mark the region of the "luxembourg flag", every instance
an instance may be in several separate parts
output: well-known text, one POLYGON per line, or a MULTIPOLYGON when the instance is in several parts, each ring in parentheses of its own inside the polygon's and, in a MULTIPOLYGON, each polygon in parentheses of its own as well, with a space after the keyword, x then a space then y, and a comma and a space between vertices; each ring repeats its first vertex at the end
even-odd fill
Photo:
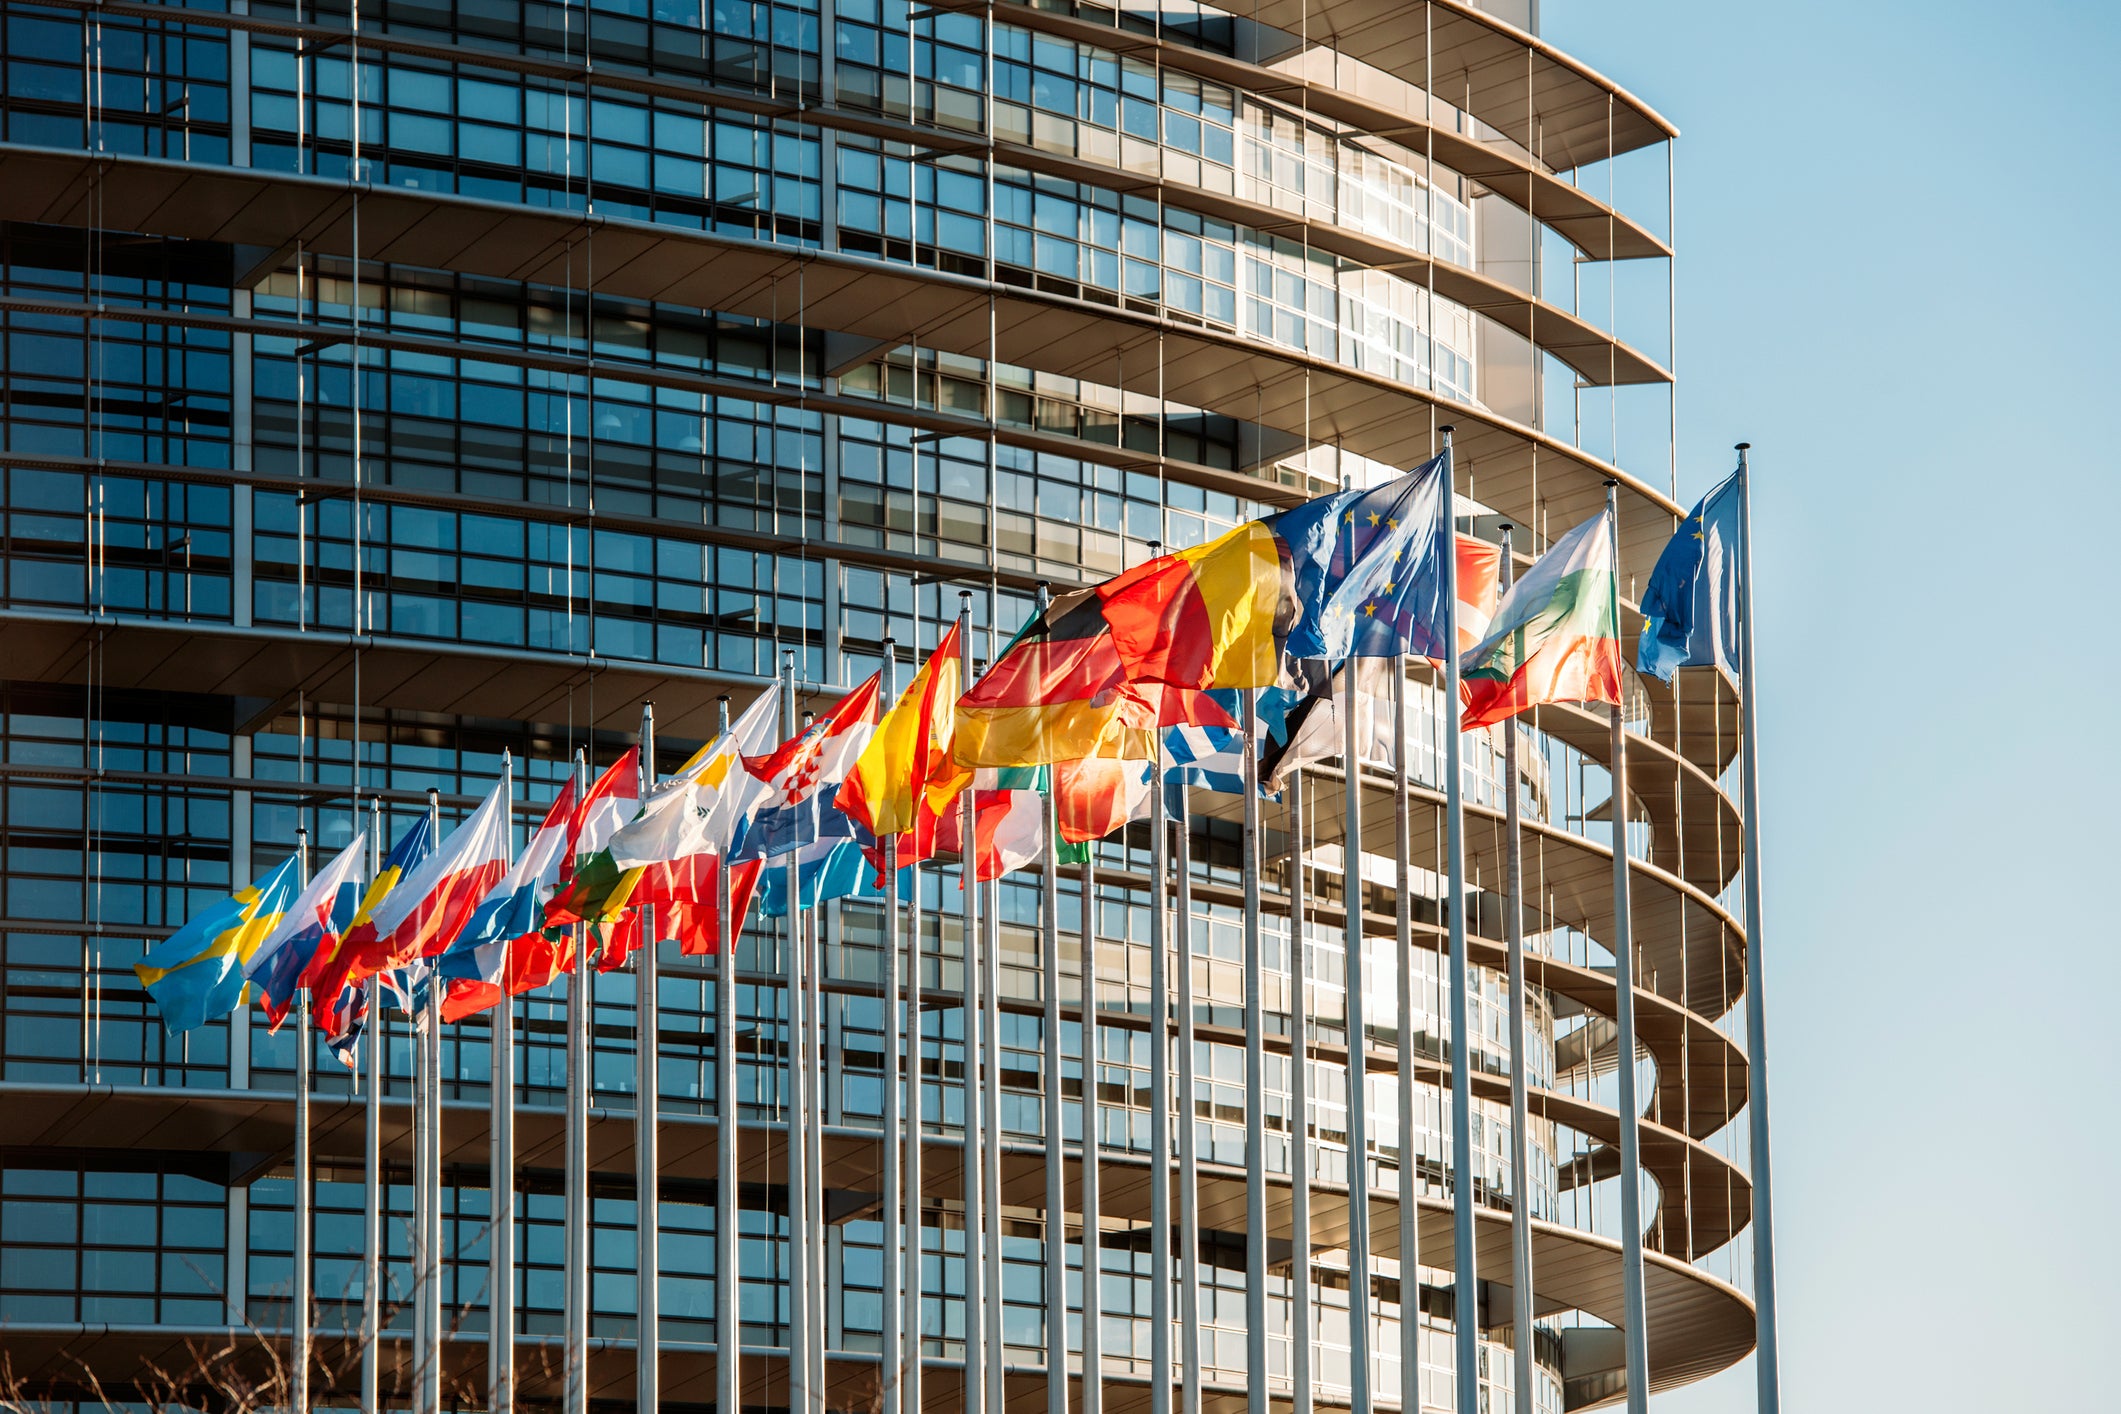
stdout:
POLYGON ((443 1020, 452 1022, 499 1003, 509 978, 511 954, 517 941, 540 930, 545 906, 555 889, 567 854, 568 837, 575 810, 575 782, 570 776, 549 809, 545 819, 507 875, 477 905, 463 931, 437 961, 437 970, 448 986, 443 1005, 443 1020))
POLYGON ((292 1007, 304 971, 333 934, 333 916, 339 906, 341 890, 356 883, 367 844, 365 829, 312 879, 243 967, 246 978, 262 992, 271 1028, 276 1031, 292 1007))
POLYGON ((470 817, 381 901, 365 924, 356 927, 346 943, 353 954, 352 980, 405 966, 443 952, 463 930, 476 906, 507 872, 510 852, 508 808, 510 784, 506 766, 502 780, 470 817))
POLYGON ((768 787, 762 803, 731 856, 733 862, 773 858, 815 843, 829 831, 821 829, 840 785, 875 733, 880 720, 880 672, 863 682, 823 718, 764 757, 744 757, 744 768, 768 787))

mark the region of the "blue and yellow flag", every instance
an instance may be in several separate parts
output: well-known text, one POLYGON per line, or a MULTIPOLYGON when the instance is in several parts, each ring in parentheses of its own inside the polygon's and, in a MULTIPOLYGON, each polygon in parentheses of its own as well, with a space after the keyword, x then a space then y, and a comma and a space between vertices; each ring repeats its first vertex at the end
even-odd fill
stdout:
POLYGON ((244 966, 294 902, 299 889, 296 858, 291 857, 264 878, 212 906, 155 947, 134 970, 159 1009, 165 1027, 172 1035, 189 1031, 232 1011, 242 1000, 245 984, 244 966))

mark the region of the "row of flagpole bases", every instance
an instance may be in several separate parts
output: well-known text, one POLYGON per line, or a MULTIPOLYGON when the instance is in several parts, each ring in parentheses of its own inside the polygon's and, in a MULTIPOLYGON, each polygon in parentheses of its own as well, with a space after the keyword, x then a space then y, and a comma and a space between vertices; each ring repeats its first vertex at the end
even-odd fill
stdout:
MULTIPOLYGON (((1190 1122, 1178 1134, 1181 1219, 1176 1257, 1170 1246, 1169 947, 1179 948, 1179 1085, 1191 1099, 1192 1029, 1185 817, 1180 811, 1175 943, 1164 899, 1167 830, 1162 760, 1151 760, 1152 864, 1159 892, 1152 933, 1153 1146, 1165 1171, 1152 1200, 1152 1410, 1166 1410, 1180 1381, 1186 1410, 1199 1408, 1197 1160, 1190 1122), (1185 1272, 1178 1309, 1182 1346, 1175 1363, 1170 1338, 1173 1261, 1185 1272)), ((1003 1409, 998 929, 977 882, 963 890, 965 1047, 962 1193, 967 1244, 963 1403, 968 1410, 1003 1409)), ((794 1059, 786 1114, 791 1318, 789 1408, 820 1410, 826 1394, 821 969, 797 852, 788 853, 783 967, 794 1059)), ((922 1407, 920 1220, 922 1197, 921 1035, 900 1020, 901 959, 913 1018, 920 1009, 920 894, 902 941, 896 887, 886 893, 891 1056, 906 1056, 904 1133, 896 1074, 888 1086, 887 1130, 904 1148, 886 1162, 886 1212, 903 1207, 907 1246, 886 1241, 888 1272, 906 1299, 887 1301, 881 1400, 889 1412, 922 1407)), ((1626 1386, 1630 1410, 1645 1409, 1649 1381, 1644 1316, 1624 723, 1611 706, 1612 829, 1626 1386)), ((412 1362, 417 1409, 439 1410, 442 1382, 440 1134, 441 985, 416 1002, 413 1032, 415 1186, 412 1362)), ((1748 1020, 1760 1407, 1779 1407, 1761 984, 1756 695, 1749 681, 1742 702, 1748 1020)), ((565 1408, 586 1412, 590 1257, 587 1131, 591 1009, 587 941, 578 923, 567 1003, 565 1408)), ((492 1106, 489 1403, 497 1411, 513 1404, 513 1050, 506 1003, 495 1010, 492 1106)), ((637 1329, 654 1333, 658 1310, 657 930, 649 913, 637 962, 637 1329)), ((1264 1059, 1257 752, 1245 750, 1242 782, 1248 1224, 1265 1231, 1264 1059)), ((1731 547, 1704 545, 1686 573, 1696 612, 1718 614, 1735 591, 1735 634, 1721 628, 1717 657, 1752 663, 1748 470, 1742 446, 1738 473, 1703 499, 1675 541, 1707 541, 1733 503, 1737 564, 1709 563, 1731 547)), ((1080 1228, 1083 1272, 1099 1272, 1095 865, 1082 866, 1080 1228)), ((380 1016, 373 1017, 368 1069, 362 1387, 365 1408, 380 1395, 380 1016)), ((1467 937, 1462 907, 1447 906, 1453 1153, 1470 1151, 1467 937)), ((740 1270, 736 1223, 717 1220, 717 1396, 732 1409, 740 1396, 740 1270)), ((1508 937, 1512 1054, 1522 1054, 1524 973, 1515 732, 1506 737, 1508 937)), ((729 868, 718 869, 717 1088, 724 1104, 735 1094, 735 984, 729 868)), ((1061 1213, 1063 1153, 1057 1055, 1047 1074, 1048 1303, 1058 1312, 1067 1291, 1061 1213)), ((296 1250, 311 1246, 310 1015, 306 989, 297 1003, 296 1250)), ((1249 1405, 1263 1411, 1268 1397, 1265 1244, 1250 1243, 1247 1258, 1249 1405)), ((1453 1278, 1458 1312, 1478 1310, 1472 1185, 1461 1175, 1453 1188, 1453 1278)), ((1049 792, 1044 843, 1046 1019, 1058 1036, 1058 839, 1049 792)), ((1462 754, 1453 746, 1445 758, 1447 904, 1464 896, 1462 754)), ((296 1409, 309 1408, 313 1295, 308 1261, 297 1262, 291 1395, 296 1409)), ((1103 1378, 1098 1281, 1082 1282, 1081 1408, 1100 1408, 1103 1378)), ((1359 855, 1345 860, 1349 1016, 1365 1015, 1359 855)), ((1352 1407, 1371 1410, 1369 1284, 1355 1282, 1350 1304, 1352 1407)), ((1512 1324, 1528 1327, 1534 1287, 1526 1203, 1512 1211, 1512 1324)), ((1404 661, 1392 678, 1400 871, 1408 873, 1404 661)), ((1456 1321, 1457 1408, 1478 1406, 1479 1320, 1456 1321)), ((1289 920, 1298 982, 1291 1059, 1306 1064, 1301 876, 1289 920)), ((739 1135, 725 1107, 718 1137, 717 1202, 735 1208, 739 1135)), ((1512 1067, 1512 1193, 1525 1194, 1524 1076, 1512 1067)), ((658 1341, 637 1341, 636 1386, 642 1405, 658 1403, 658 1341)), ((1532 1410, 1531 1341, 1518 1338, 1513 1385, 1519 1414, 1532 1410)), ((1344 761, 1357 761, 1355 672, 1343 673, 1344 761)), ((778 677, 782 735, 796 738, 793 654, 778 677)), ((1349 1113, 1354 1177, 1368 1187, 1360 1103, 1349 1113)), ((640 795, 653 785, 653 707, 643 711, 640 795)), ((1404 887, 1399 889, 1400 1007, 1411 1008, 1404 961, 1410 947, 1404 887)), ((1459 643, 1454 557, 1445 554, 1447 643, 1459 643)), ((1066 1370, 1065 1322, 1048 1321, 1047 1370, 1066 1370)), ((969 593, 956 625, 962 681, 971 682, 969 593)), ((1352 1206, 1350 1250, 1368 1252, 1368 1203, 1352 1206)), ((976 792, 960 794, 962 842, 976 840, 976 792)), ((1444 524, 1455 524, 1447 435, 1441 484, 1444 524)), ((1347 789, 1346 840, 1361 839, 1359 791, 1347 789)), ((1444 653, 1444 701, 1459 700, 1458 656, 1444 653)), ((1299 1139, 1291 1182, 1308 1191, 1307 1145, 1299 1139)), ((1257 739, 1255 697, 1244 691, 1243 737, 1257 739)), ((1402 1262, 1419 1262, 1413 1223, 1402 1223, 1402 1262)), ((1418 1379, 1419 1355, 1411 1339, 1401 1348, 1405 1378, 1418 1379)), ((1066 1408, 1065 1380, 1048 1379, 1048 1409, 1066 1408)), ((1351 1048, 1350 1093, 1362 1095, 1360 1045, 1351 1048)), ((1294 1330, 1310 1331, 1307 1280, 1294 1330)), ((1607 577, 1611 622, 1619 617, 1617 576, 1607 577)), ((302 884, 309 884, 306 831, 298 852, 302 884)), ((1611 488, 1604 531, 1618 540, 1611 488)), ((430 832, 439 838, 438 807, 430 791, 430 832)))

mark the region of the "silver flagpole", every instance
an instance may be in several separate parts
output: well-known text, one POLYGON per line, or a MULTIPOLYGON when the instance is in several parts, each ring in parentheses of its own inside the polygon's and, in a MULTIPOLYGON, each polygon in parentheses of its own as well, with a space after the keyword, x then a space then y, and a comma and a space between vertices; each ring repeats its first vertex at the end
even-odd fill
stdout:
POLYGON ((1414 1063, 1414 972, 1412 961, 1410 770, 1407 724, 1407 658, 1403 655, 1394 660, 1391 687, 1394 762, 1395 874, 1398 885, 1395 903, 1396 1001, 1398 1049, 1399 1221, 1401 1407, 1412 1414, 1420 1411, 1421 1297, 1419 1250, 1419 1210, 1414 1063))
MULTIPOLYGON (((421 1414, 429 1347, 425 1317, 425 1290, 429 1233, 429 1194, 425 1180, 428 1172, 427 1077, 427 1054, 430 1038, 418 1006, 408 1001, 408 1036, 410 1044, 410 1107, 414 1153, 412 1177, 413 1226, 407 1250, 411 1260, 410 1299, 412 1322, 412 1364, 411 1405, 416 1414, 421 1414)), ((435 815, 434 793, 430 790, 430 822, 435 815)))
MULTIPOLYGON (((640 1408, 654 1412, 660 1405, 659 1362, 660 1327, 659 1256, 659 984, 657 911, 652 904, 641 907, 641 943, 636 969, 636 1234, 637 1277, 636 1402, 640 1408)), ((639 793, 645 801, 657 780, 653 702, 644 700, 640 726, 639 793)))
POLYGON ((1291 1353, 1292 1403, 1295 1414, 1309 1414, 1313 1406, 1314 1286, 1311 1234, 1311 1179, 1309 1039, 1309 982, 1311 970, 1306 926, 1305 827, 1301 770, 1289 773, 1283 786, 1289 802, 1290 874, 1288 910, 1289 946, 1288 950, 1290 1031, 1289 1078, 1291 1217, 1291 1353))
POLYGON ((1152 1414, 1172 1414, 1172 1351, 1171 1086, 1170 1000, 1166 882, 1167 858, 1167 811, 1162 744, 1160 737, 1151 763, 1151 887, 1155 894, 1150 914, 1150 1135, 1151 1371, 1150 1404, 1152 1414))
MULTIPOLYGON (((985 1275, 978 1247, 984 1229, 980 1171, 981 1129, 978 894, 976 875, 976 814, 973 794, 969 789, 960 796, 960 874, 962 951, 961 1038, 963 1058, 960 1182, 962 1209, 964 1290, 964 1347, 963 1408, 973 1412, 985 1410, 985 1275)), ((961 679, 969 689, 975 677, 971 654, 970 591, 961 591, 958 621, 961 679)))
POLYGON ((1000 1059, 999 880, 986 882, 983 915, 982 1049, 985 1059, 983 1087, 983 1131, 987 1139, 981 1150, 981 1179, 983 1186, 985 1287, 988 1297, 986 1322, 988 1397, 990 1409, 1005 1410, 1005 1349, 1002 1213, 1000 1059))
MULTIPOLYGON (((783 974, 787 1020, 787 1090, 784 1108, 789 1259, 790 1312, 788 1401, 791 1414, 807 1414, 811 1406, 810 1374, 812 1369, 811 1344, 822 1335, 810 1325, 809 1201, 807 1140, 808 1082, 804 1025, 805 991, 800 903, 799 851, 793 851, 785 867, 787 893, 785 914, 783 974)), ((784 740, 797 732, 794 652, 783 652, 781 682, 781 732, 784 740)))
MULTIPOLYGON (((902 1120, 900 1057, 904 1041, 898 947, 900 917, 898 891, 897 832, 886 832, 879 842, 883 862, 884 918, 882 960, 883 980, 883 1114, 879 1160, 881 1171, 882 1286, 885 1304, 880 1355, 881 1414, 898 1414, 903 1344, 903 1306, 897 1298, 902 1286, 904 1243, 894 1239, 903 1204, 898 1146, 902 1120)), ((887 635, 882 641, 881 700, 889 711, 897 708, 895 639, 887 635)), ((732 1400, 722 1407, 734 1410, 732 1400)))
MULTIPOLYGON (((1610 752, 1615 972, 1621 1155, 1622 1256, 1627 1405, 1631 1414, 1646 1414, 1648 1393, 1640 1199, 1639 1118, 1635 1069, 1637 1053, 1634 1009, 1631 900, 1627 835, 1628 797, 1623 709, 1618 703, 1610 707, 1610 752)), ((1617 482, 1606 482, 1611 560, 1614 570, 1610 610, 1616 634, 1619 622, 1617 516, 1617 482)))
POLYGON ((1344 883, 1347 1070, 1350 1308, 1351 1414, 1369 1414, 1371 1407, 1371 1312, 1369 1182, 1363 909, 1364 895, 1361 811, 1361 772, 1356 723, 1359 689, 1358 659, 1352 656, 1344 663, 1344 763, 1346 779, 1345 808, 1344 883))
MULTIPOLYGON (((1189 800, 1182 791, 1175 823, 1176 915, 1178 1038, 1178 1087, 1180 1092, 1179 1167, 1179 1259, 1184 1273, 1180 1296, 1181 1353, 1180 1358, 1184 1414, 1201 1414, 1199 1222, 1196 1078, 1194 1049, 1196 1036, 1195 1004, 1191 958, 1191 910, 1189 800)), ((1251 747, 1247 741, 1243 748, 1249 758, 1251 747)))
MULTIPOLYGON (((716 861, 716 1093, 718 1105, 716 1227, 716 1401, 718 1409, 737 1411, 741 1397, 741 1259, 740 1244, 739 1109, 736 1039, 737 1019, 736 947, 738 931, 731 916, 732 894, 726 850, 716 861)), ((729 695, 718 696, 718 738, 727 743, 730 728, 729 695)))
MULTIPOLYGON (((826 1268, 827 1214, 823 1177, 824 1119, 827 1103, 824 1063, 824 1040, 827 1027, 822 998, 824 963, 822 919, 816 906, 802 914, 804 936, 807 1038, 804 1055, 809 1072, 809 1095, 806 1184, 810 1195, 810 1320, 816 1338, 812 1343, 810 1387, 821 1410, 829 1396, 826 1374, 830 1335, 826 1268)), ((805 714, 805 731, 811 726, 810 714, 805 714)))
POLYGON ((1444 461, 1441 492, 1444 545, 1438 548, 1444 577, 1446 665, 1441 738, 1445 748, 1446 810, 1446 911, 1449 935, 1449 1026, 1451 1073, 1451 1168, 1453 1203, 1454 1325, 1457 1409, 1478 1409, 1480 1328, 1475 1222, 1474 1164, 1471 1137, 1469 962, 1465 913, 1465 864, 1460 684, 1453 427, 1440 428, 1444 461))
MULTIPOLYGON (((381 1102, 386 1070, 384 1051, 388 1028, 375 977, 364 981, 367 1087, 364 1099, 364 1138, 363 1201, 364 1261, 360 1407, 364 1410, 380 1409, 380 1371, 381 1289, 385 1268, 382 1227, 381 1102)), ((380 873, 383 852, 380 796, 371 801, 370 881, 380 873)))
MULTIPOLYGON (((307 1414, 309 1409, 313 1311, 313 1235, 314 1221, 311 1140, 311 1103, 312 1073, 310 1007, 307 989, 296 989, 295 1130, 293 1164, 296 1187, 294 1211, 293 1258, 293 1314, 291 1364, 291 1402, 295 1414, 307 1414)), ((306 827, 297 827, 298 875, 303 888, 309 883, 309 835, 306 827)))
POLYGON ((903 1270, 904 1296, 904 1380, 901 1403, 907 1414, 919 1414, 923 1407, 923 1221, 924 1217, 922 1051, 924 1040, 922 1001, 922 932, 921 871, 918 861, 909 866, 910 907, 908 912, 906 1013, 907 1017, 906 1112, 904 1143, 904 1243, 908 1255, 903 1270))
MULTIPOLYGON (((566 1004, 566 1089, 564 1185, 565 1189, 564 1414, 587 1414, 590 1235, 590 1184, 587 1133, 593 1017, 592 974, 588 959, 589 929, 585 922, 573 926, 573 959, 566 1004)), ((578 788, 586 795, 590 782, 586 756, 577 752, 578 788)))
POLYGON ((1099 1149, 1097 975, 1096 866, 1094 841, 1082 867, 1080 999, 1082 1074, 1081 1224, 1082 1364, 1081 1414, 1101 1414, 1103 1394, 1101 1256, 1101 1209, 1099 1149))
POLYGON ((1739 443, 1740 540, 1738 574, 1740 641, 1744 890, 1746 915, 1746 1023, 1750 1065, 1748 1097, 1756 1317, 1758 1405, 1761 1414, 1779 1414, 1779 1363, 1771 1185, 1769 1107, 1762 946, 1763 909, 1759 829, 1759 794, 1755 648, 1752 585, 1749 443, 1739 443))
MULTIPOLYGON (((426 1077, 426 1164, 418 1183, 427 1192, 424 1282, 422 1286, 428 1356, 422 1383, 420 1409, 427 1414, 440 1414, 443 1355, 442 1302, 443 1231, 441 1187, 442 1103, 442 1047, 439 981, 430 970, 428 978, 426 1077)), ((438 848, 441 836, 438 792, 430 788, 430 815, 438 848)))
POLYGON ((1242 696, 1242 726, 1245 739, 1241 852, 1243 925, 1246 1165, 1246 1274, 1245 1295, 1247 1406, 1249 1414, 1269 1414, 1266 1232, 1267 1228, 1263 974, 1257 846, 1259 829, 1256 690, 1246 689, 1242 696))
MULTIPOLYGON (((513 998, 508 994, 506 969, 504 964, 501 996, 492 1010, 490 1082, 490 1137, 489 1330, 488 1373, 492 1414, 507 1414, 512 1409, 514 1389, 513 1347, 514 1307, 514 1052, 512 1029, 513 998)), ((504 813, 512 837, 512 755, 503 753, 504 813)))
MULTIPOLYGON (((1046 1414, 1068 1414, 1065 1169, 1058 922, 1058 809, 1049 765, 1047 787, 1042 800, 1042 979, 1044 1066, 1045 1210, 1046 1414)), ((1050 587, 1042 580, 1037 588, 1037 613, 1043 618, 1050 605, 1050 587)))
MULTIPOLYGON (((1530 1175, 1527 1132, 1529 1121, 1526 1034, 1526 971, 1524 951, 1521 810, 1518 770, 1518 723, 1513 719, 1503 724, 1504 744, 1503 780, 1506 804, 1505 916, 1509 977, 1510 1105, 1511 1109, 1510 1156, 1512 1227, 1512 1311, 1516 1414, 1534 1414, 1533 1320, 1535 1311, 1532 1256, 1530 1175)), ((1503 524, 1500 557, 1499 592, 1507 593, 1514 579, 1512 526, 1503 524)))

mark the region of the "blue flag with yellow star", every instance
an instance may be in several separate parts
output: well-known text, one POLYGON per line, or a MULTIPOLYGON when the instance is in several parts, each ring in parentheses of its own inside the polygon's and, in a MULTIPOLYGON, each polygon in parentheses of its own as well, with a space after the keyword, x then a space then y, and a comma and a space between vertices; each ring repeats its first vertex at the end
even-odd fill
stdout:
POLYGON ((1443 556, 1452 541, 1442 517, 1443 458, 1439 456, 1405 475, 1366 490, 1342 492, 1312 500, 1267 522, 1289 547, 1298 606, 1285 651, 1291 659, 1321 659, 1335 665, 1350 657, 1384 657, 1405 654, 1441 659, 1447 651, 1447 577, 1443 556))
POLYGON ((1740 526, 1740 490, 1735 472, 1701 498, 1660 555, 1641 600, 1644 621, 1638 644, 1638 671, 1669 683, 1676 668, 1687 666, 1717 666, 1735 680, 1740 676, 1737 585, 1740 526))

